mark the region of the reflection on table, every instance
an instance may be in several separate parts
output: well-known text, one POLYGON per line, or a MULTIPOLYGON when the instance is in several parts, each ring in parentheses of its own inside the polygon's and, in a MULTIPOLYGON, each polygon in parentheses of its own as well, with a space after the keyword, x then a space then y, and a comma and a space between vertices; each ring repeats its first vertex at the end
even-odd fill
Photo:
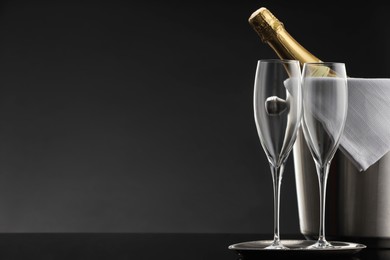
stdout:
MULTIPOLYGON (((52 259, 92 259, 96 260, 103 259, 111 260, 126 259, 146 260, 150 259, 173 260, 180 259, 191 260, 210 259, 215 260, 264 259, 281 259, 286 257, 276 257, 271 254, 264 256, 255 255, 251 257, 242 257, 237 252, 228 249, 229 245, 242 242, 269 239, 271 235, 245 234, 158 234, 108 233, 43 233, 39 234, 33 233, 10 233, 0 235, 0 260, 6 259, 15 260, 37 259, 41 260, 52 259)), ((371 259, 390 260, 390 249, 367 248, 351 256, 324 255, 320 258, 334 260, 339 259, 362 260, 371 259)), ((286 237, 290 239, 305 239, 299 235, 286 237)), ((295 258, 304 259, 298 253, 295 258)))

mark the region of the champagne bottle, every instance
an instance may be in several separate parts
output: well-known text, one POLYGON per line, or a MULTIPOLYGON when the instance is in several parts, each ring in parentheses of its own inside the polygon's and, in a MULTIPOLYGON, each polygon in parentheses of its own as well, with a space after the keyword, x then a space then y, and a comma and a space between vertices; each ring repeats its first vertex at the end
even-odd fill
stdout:
MULTIPOLYGON (((250 24, 260 37, 263 42, 268 44, 276 53, 280 59, 291 59, 298 60, 302 67, 305 62, 322 62, 321 60, 307 50, 300 44, 289 34, 285 28, 283 23, 278 20, 267 8, 261 7, 251 14, 248 20, 250 24)), ((321 66, 317 70, 312 73, 313 76, 318 76, 325 75, 331 73, 329 68, 325 68, 321 66)))

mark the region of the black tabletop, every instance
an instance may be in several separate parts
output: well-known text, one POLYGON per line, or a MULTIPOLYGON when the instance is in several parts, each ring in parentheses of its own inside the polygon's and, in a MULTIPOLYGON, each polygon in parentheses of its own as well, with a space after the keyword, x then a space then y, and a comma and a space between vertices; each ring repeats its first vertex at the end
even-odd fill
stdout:
MULTIPOLYGON (((155 234, 103 233, 14 233, 10 234, 0 234, 0 260, 7 259, 38 259, 42 260, 51 259, 108 259, 112 260, 121 259, 152 260, 150 259, 171 260, 180 259, 191 260, 210 259, 227 260, 250 259, 277 259, 286 258, 278 254, 254 255, 243 256, 233 250, 228 249, 229 245, 249 241, 270 239, 270 236, 251 234, 155 234)), ((354 254, 341 256, 323 254, 322 258, 335 260, 336 258, 341 259, 366 260, 384 259, 390 260, 390 249, 381 249, 368 247, 354 254)), ((294 255, 294 259, 305 258, 298 252, 294 255)), ((296 236, 293 238, 302 239, 302 237, 296 236)), ((317 256, 311 259, 318 259, 317 256)))

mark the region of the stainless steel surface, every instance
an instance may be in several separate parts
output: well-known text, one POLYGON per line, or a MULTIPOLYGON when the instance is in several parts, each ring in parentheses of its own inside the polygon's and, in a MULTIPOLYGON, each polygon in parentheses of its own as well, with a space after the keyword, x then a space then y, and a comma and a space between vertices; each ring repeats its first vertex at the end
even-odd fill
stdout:
MULTIPOLYGON (((328 239, 348 241, 363 242, 370 246, 390 248, 390 152, 365 171, 359 172, 352 163, 339 149, 332 160, 328 179, 326 205, 326 235, 328 239)), ((305 141, 302 131, 300 131, 293 149, 294 162, 300 230, 307 239, 314 239, 318 235, 319 223, 319 203, 318 180, 314 162, 305 141)))

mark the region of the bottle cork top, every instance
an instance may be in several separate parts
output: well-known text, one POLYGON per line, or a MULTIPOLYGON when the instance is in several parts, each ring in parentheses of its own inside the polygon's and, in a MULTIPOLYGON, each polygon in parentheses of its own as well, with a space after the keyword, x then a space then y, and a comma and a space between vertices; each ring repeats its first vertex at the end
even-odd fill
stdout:
POLYGON ((267 42, 270 38, 274 36, 276 31, 283 27, 283 23, 280 22, 267 8, 263 7, 261 7, 251 14, 251 15, 248 20, 250 24, 260 37, 263 42, 267 42))

